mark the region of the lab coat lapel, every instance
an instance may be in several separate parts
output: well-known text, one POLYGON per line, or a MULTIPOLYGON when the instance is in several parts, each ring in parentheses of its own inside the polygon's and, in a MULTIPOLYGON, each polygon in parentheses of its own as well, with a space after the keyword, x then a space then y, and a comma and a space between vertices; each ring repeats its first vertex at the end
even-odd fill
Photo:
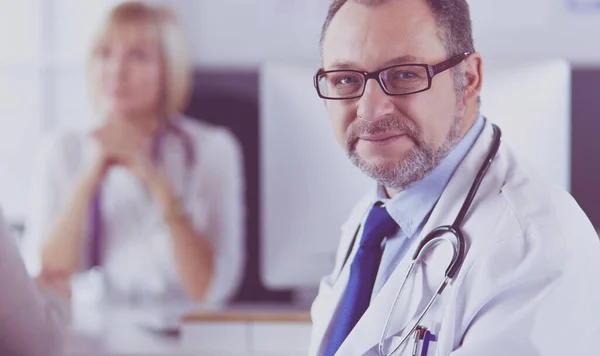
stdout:
MULTIPOLYGON (((487 123, 474 145, 457 169, 432 212, 419 237, 415 238, 406 256, 398 265, 388 280, 340 349, 337 355, 363 355, 373 348, 377 347, 387 318, 394 299, 406 274, 414 253, 420 241, 435 228, 442 225, 451 225, 456 217, 469 190, 488 152, 492 141, 493 131, 491 124, 487 123)), ((418 264, 412 272, 396 305, 388 333, 388 337, 393 335, 398 336, 403 335, 405 326, 412 323, 429 299, 440 281, 447 267, 447 263, 451 257, 451 249, 446 246, 441 247, 425 258, 426 262, 418 264)), ((397 340, 389 340, 386 345, 399 343, 399 338, 393 338, 397 340)), ((477 205, 477 198, 472 205, 477 205)))

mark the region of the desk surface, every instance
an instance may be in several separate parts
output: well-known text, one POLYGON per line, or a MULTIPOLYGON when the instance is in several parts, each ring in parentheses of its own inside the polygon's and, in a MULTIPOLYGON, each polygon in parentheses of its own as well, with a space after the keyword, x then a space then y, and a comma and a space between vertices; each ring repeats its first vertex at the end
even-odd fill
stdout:
POLYGON ((66 356, 115 356, 152 354, 157 355, 184 355, 179 338, 165 336, 151 331, 146 325, 150 325, 162 316, 163 310, 158 308, 138 308, 126 306, 82 306, 73 306, 73 324, 67 335, 66 356))
POLYGON ((198 310, 192 311, 184 315, 182 319, 184 323, 204 322, 274 322, 297 323, 311 323, 310 312, 307 310, 299 310, 288 307, 271 307, 249 306, 209 310, 198 310))
MULTIPOLYGON (((147 354, 168 356, 191 355, 198 354, 187 348, 183 347, 180 336, 167 332, 157 331, 161 324, 166 325, 184 326, 196 323, 217 322, 268 322, 299 323, 305 324, 310 322, 309 311, 282 306, 254 306, 248 305, 223 308, 187 308, 164 306, 133 307, 129 306, 101 306, 97 307, 83 306, 74 306, 73 325, 67 336, 67 356, 110 356, 143 355, 147 354), (152 327, 158 325, 157 329, 152 327)), ((210 356, 210 352, 202 352, 202 355, 210 356)))

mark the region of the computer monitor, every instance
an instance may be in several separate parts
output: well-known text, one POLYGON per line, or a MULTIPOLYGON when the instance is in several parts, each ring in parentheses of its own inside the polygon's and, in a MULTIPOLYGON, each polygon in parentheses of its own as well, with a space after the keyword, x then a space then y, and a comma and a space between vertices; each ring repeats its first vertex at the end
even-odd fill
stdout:
POLYGON ((261 69, 259 82, 260 108, 260 169, 261 197, 260 201, 261 270, 262 277, 266 286, 274 289, 285 288, 314 287, 319 278, 332 267, 342 224, 356 201, 372 187, 373 183, 349 162, 344 151, 335 140, 324 102, 318 97, 311 82, 314 68, 282 64, 268 64, 261 69))
MULTIPOLYGON (((261 230, 261 273, 265 285, 274 289, 287 288, 316 291, 320 278, 331 271, 340 235, 340 227, 359 198, 374 188, 375 183, 364 175, 350 163, 334 137, 323 100, 317 97, 312 81, 316 66, 275 63, 268 63, 260 69, 260 120, 261 198, 260 202, 261 230)), ((485 61, 481 111, 487 118, 501 127, 504 139, 522 159, 526 160, 545 177, 565 189, 569 190, 570 160, 570 65, 562 59, 530 62, 485 61)))
POLYGON ((520 160, 525 162, 550 181, 570 192, 571 122, 571 65, 565 60, 551 60, 522 62, 493 60, 484 62, 484 73, 482 93, 482 113, 503 130, 503 140, 508 143, 520 160))

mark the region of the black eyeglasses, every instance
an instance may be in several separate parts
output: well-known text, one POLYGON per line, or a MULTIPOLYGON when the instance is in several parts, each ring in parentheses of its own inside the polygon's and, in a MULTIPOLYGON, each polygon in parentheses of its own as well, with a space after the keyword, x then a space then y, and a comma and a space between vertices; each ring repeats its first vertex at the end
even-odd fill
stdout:
POLYGON ((471 52, 464 52, 436 65, 418 64, 405 64, 392 66, 373 72, 364 72, 353 70, 337 70, 325 71, 321 68, 314 77, 314 84, 318 94, 322 99, 339 100, 345 100, 358 98, 362 96, 365 90, 366 84, 369 79, 373 79, 377 81, 386 94, 396 96, 413 94, 429 90, 431 87, 433 77, 461 63, 471 52))

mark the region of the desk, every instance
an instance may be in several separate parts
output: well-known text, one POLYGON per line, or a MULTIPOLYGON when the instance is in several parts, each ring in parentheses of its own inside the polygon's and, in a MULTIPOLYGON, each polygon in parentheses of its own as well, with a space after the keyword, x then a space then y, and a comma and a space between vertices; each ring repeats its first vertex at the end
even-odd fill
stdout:
POLYGON ((126 356, 139 355, 168 356, 255 356, 306 355, 308 352, 311 324, 308 311, 292 309, 288 307, 239 306, 216 309, 212 308, 196 308, 183 310, 179 307, 161 306, 136 307, 126 306, 103 306, 95 308, 83 307, 75 308, 73 325, 67 336, 67 349, 66 356, 126 356), (180 335, 172 335, 151 331, 146 327, 162 316, 180 316, 180 335))
POLYGON ((218 351, 231 354, 259 356, 302 355, 308 355, 311 329, 311 322, 309 312, 305 310, 297 310, 286 307, 265 307, 259 308, 246 306, 220 310, 201 310, 190 313, 183 318, 182 345, 187 350, 199 350, 210 353, 218 351))
POLYGON ((133 308, 129 306, 100 306, 92 308, 75 310, 73 324, 67 335, 66 356, 112 356, 141 355, 172 356, 197 355, 197 353, 190 352, 183 349, 179 338, 162 336, 147 330, 142 326, 151 323, 162 310, 154 307, 133 308))

